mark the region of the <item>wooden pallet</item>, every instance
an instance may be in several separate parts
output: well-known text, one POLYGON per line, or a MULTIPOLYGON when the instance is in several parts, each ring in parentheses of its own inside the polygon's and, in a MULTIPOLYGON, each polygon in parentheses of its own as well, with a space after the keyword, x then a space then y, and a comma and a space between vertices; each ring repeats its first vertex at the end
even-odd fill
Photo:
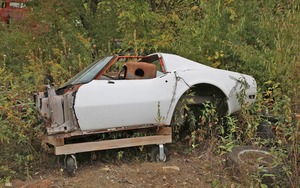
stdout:
POLYGON ((55 155, 66 155, 84 152, 87 152, 100 150, 104 150, 120 148, 132 147, 136 146, 161 144, 172 143, 172 131, 171 127, 161 127, 157 127, 157 128, 153 135, 140 137, 126 138, 117 139, 109 140, 104 140, 88 142, 77 143, 67 144, 64 143, 64 138, 62 137, 50 136, 46 136, 45 142, 54 146, 55 155))

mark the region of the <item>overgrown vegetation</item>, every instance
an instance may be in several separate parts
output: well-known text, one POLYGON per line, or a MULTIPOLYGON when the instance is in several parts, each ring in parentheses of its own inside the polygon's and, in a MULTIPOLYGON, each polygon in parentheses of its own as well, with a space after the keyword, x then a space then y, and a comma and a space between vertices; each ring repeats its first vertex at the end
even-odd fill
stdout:
MULTIPOLYGON (((204 110, 195 114, 189 113, 189 123, 193 125, 190 129, 191 146, 194 150, 204 140, 214 142, 217 154, 226 154, 233 146, 248 144, 271 147, 273 152, 280 159, 279 163, 283 166, 285 178, 277 181, 279 187, 283 183, 291 187, 299 187, 300 124, 295 115, 300 113, 299 97, 300 85, 299 35, 300 11, 299 2, 278 0, 270 1, 245 1, 227 0, 223 1, 189 0, 149 0, 141 2, 130 0, 123 1, 107 0, 87 0, 59 1, 33 0, 29 5, 33 9, 23 21, 14 21, 8 26, 3 23, 0 27, 1 40, 0 51, 0 148, 0 177, 2 182, 15 177, 30 177, 34 165, 42 160, 40 144, 42 133, 41 126, 36 119, 31 97, 33 92, 42 90, 45 75, 50 72, 54 78, 56 85, 60 85, 96 58, 108 54, 128 52, 135 53, 148 53, 160 51, 178 54, 214 67, 233 70, 252 75, 256 78, 259 86, 257 102, 252 107, 244 104, 242 112, 236 116, 227 117, 222 121, 217 118, 215 110, 211 104, 206 104, 204 110), (257 136, 257 127, 268 116, 275 117, 276 121, 271 123, 276 131, 276 140, 265 140, 257 136)), ((249 184, 263 186, 255 177, 249 184)))
POLYGON ((290 99, 282 90, 278 83, 269 81, 264 83, 259 90, 256 103, 253 105, 244 104, 242 111, 238 114, 231 116, 227 116, 220 119, 214 102, 208 102, 199 107, 184 105, 182 106, 186 112, 185 117, 185 121, 175 127, 175 138, 179 141, 183 139, 187 140, 190 147, 188 151, 193 151, 198 148, 208 147, 210 152, 220 155, 225 155, 235 147, 244 145, 257 146, 261 148, 268 148, 276 158, 276 166, 278 166, 278 174, 261 174, 258 170, 257 174, 242 174, 241 178, 238 182, 244 186, 255 187, 265 187, 269 186, 276 187, 298 187, 299 183, 299 152, 300 146, 299 141, 300 137, 299 133, 300 129, 299 115, 297 119, 291 108, 291 103, 290 99), (267 183, 263 181, 267 176, 273 181, 267 183), (262 130, 263 123, 268 122, 269 126, 262 130))

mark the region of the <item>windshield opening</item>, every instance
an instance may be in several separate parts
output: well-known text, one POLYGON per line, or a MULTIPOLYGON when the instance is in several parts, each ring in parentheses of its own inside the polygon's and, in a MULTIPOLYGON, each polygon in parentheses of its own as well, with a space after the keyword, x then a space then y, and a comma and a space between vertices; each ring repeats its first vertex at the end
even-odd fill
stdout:
POLYGON ((61 88, 63 88, 69 85, 72 85, 85 83, 89 82, 102 70, 105 65, 112 60, 113 56, 108 56, 110 57, 105 57, 99 60, 98 60, 91 64, 73 77, 60 87, 61 88))

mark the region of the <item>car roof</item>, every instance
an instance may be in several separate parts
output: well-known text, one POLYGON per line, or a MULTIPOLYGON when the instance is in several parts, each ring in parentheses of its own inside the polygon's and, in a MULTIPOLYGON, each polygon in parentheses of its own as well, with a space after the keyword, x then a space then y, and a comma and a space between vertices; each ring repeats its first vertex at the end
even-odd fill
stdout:
POLYGON ((199 69, 214 69, 214 68, 204 65, 198 62, 193 61, 188 59, 174 54, 162 53, 155 53, 157 54, 163 59, 166 70, 167 71, 169 72, 178 70, 182 70, 199 69))

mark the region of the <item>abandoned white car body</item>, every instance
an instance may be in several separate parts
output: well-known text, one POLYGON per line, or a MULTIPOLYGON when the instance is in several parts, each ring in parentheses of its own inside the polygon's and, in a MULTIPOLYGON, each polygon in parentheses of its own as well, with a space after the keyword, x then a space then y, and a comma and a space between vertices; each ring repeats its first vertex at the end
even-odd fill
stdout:
POLYGON ((220 99, 224 102, 223 106, 227 114, 231 114, 240 110, 240 104, 237 96, 243 91, 244 102, 253 103, 256 97, 256 83, 254 78, 248 75, 209 67, 176 55, 161 53, 156 53, 146 56, 114 56, 106 57, 92 64, 78 74, 57 90, 49 85, 46 92, 40 92, 37 96, 36 105, 42 117, 46 122, 47 131, 49 135, 64 133, 68 133, 68 136, 77 135, 81 135, 119 129, 133 129, 142 126, 163 124, 164 125, 172 125, 175 111, 180 107, 180 101, 186 96, 187 92, 192 90, 195 94, 192 101, 193 105, 197 105, 206 101, 220 99))

